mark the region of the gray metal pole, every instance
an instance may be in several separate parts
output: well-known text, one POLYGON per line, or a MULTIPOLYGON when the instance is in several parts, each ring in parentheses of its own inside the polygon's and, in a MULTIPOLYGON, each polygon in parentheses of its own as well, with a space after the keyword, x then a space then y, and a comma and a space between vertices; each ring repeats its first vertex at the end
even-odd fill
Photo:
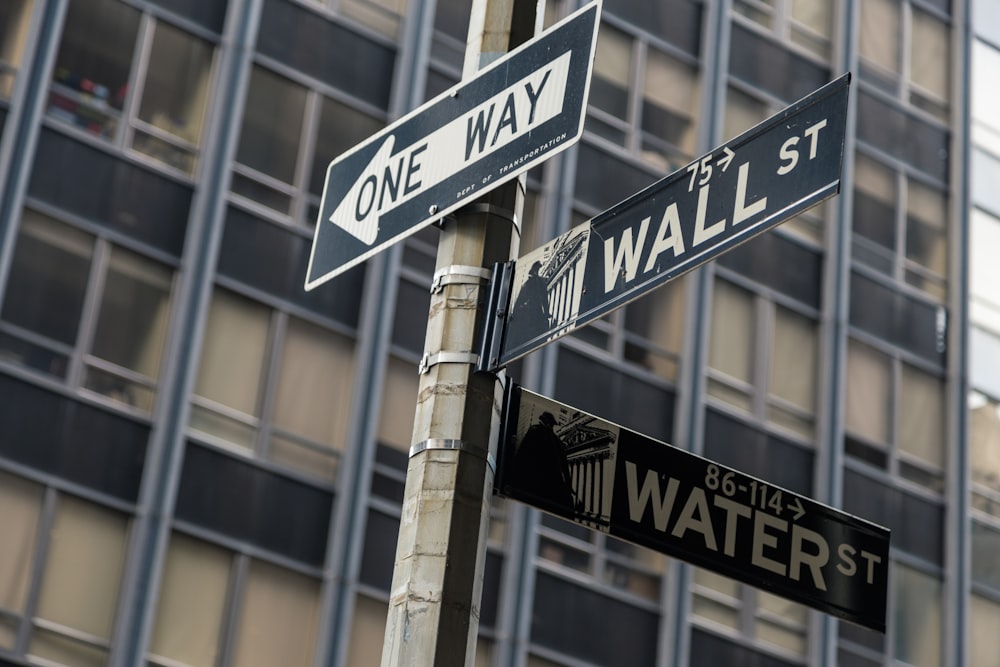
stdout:
MULTIPOLYGON (((382 666, 470 666, 474 663, 493 478, 492 463, 500 420, 502 377, 474 371, 477 328, 487 298, 483 268, 516 257, 519 240, 517 225, 524 199, 524 176, 494 191, 443 221, 435 274, 442 278, 432 294, 411 447, 382 658, 382 666)), ((478 69, 534 35, 540 23, 544 0, 473 0, 464 76, 469 79, 478 69)))

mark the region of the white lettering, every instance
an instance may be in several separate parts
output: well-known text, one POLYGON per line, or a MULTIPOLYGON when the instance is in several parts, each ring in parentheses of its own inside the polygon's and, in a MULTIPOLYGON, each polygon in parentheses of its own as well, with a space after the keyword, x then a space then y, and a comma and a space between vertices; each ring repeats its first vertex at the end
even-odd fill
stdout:
POLYGON ((651 218, 647 217, 641 221, 637 242, 633 245, 632 240, 632 227, 627 227, 622 234, 621 243, 616 251, 614 247, 614 237, 606 239, 604 243, 605 257, 605 293, 610 292, 615 286, 624 261, 625 283, 633 280, 638 270, 639 262, 649 223, 651 218))
POLYGON ((681 232, 679 215, 676 203, 672 202, 664 212, 655 241, 652 246, 648 259, 644 268, 644 272, 648 272, 653 269, 660 254, 669 249, 673 252, 674 258, 686 252, 681 232))
POLYGON ((857 551, 851 546, 847 544, 840 544, 838 548, 838 555, 842 561, 836 565, 837 570, 846 576, 854 576, 857 570, 856 563, 853 558, 857 551))
POLYGON ((629 516, 632 521, 640 522, 648 505, 652 505, 654 524, 656 529, 662 532, 666 532, 669 516, 673 506, 679 484, 678 480, 670 478, 668 482, 665 495, 661 496, 658 475, 652 470, 647 470, 643 481, 642 488, 637 490, 638 484, 636 466, 632 461, 625 461, 625 467, 629 506, 629 516))
POLYGON ((873 583, 873 565, 876 563, 881 563, 881 557, 875 554, 862 550, 860 555, 867 561, 867 568, 866 581, 869 585, 873 583))
POLYGON ((821 568, 826 565, 829 559, 829 547, 824 537, 815 531, 793 524, 791 532, 791 538, 792 542, 789 566, 789 575, 792 580, 799 581, 801 567, 804 563, 809 569, 812 575, 815 587, 823 592, 827 589, 821 568), (816 553, 808 553, 803 548, 805 542, 809 541, 816 547, 816 553))
POLYGON ((719 495, 715 495, 714 500, 714 505, 725 510, 727 514, 724 542, 723 548, 725 555, 732 557, 735 555, 735 542, 737 523, 739 516, 750 518, 753 512, 750 507, 734 501, 719 495))
POLYGON ((764 552, 765 547, 770 548, 775 548, 778 542, 777 537, 766 532, 767 527, 774 528, 786 533, 788 522, 757 510, 754 515, 751 564, 786 577, 786 569, 785 565, 766 556, 764 552))
POLYGON ((820 130, 826 127, 827 123, 826 119, 823 120, 813 125, 804 132, 804 136, 811 138, 809 159, 811 160, 815 158, 817 154, 818 135, 820 130))
POLYGON ((765 209, 767 202, 767 197, 763 197, 749 206, 746 206, 747 182, 750 163, 748 162, 741 165, 739 169, 735 203, 733 217, 733 226, 739 224, 750 217, 759 213, 765 209))
POLYGON ((704 490, 699 487, 694 487, 687 501, 680 514, 671 534, 678 538, 683 539, 684 533, 690 529, 702 534, 706 543, 706 547, 714 551, 718 551, 717 545, 711 522, 710 512, 704 490), (695 519, 695 511, 699 516, 695 519))
POLYGON ((784 175, 791 171, 796 167, 798 160, 798 151, 792 148, 798 144, 799 137, 793 136, 788 139, 783 143, 779 152, 779 158, 782 160, 788 160, 790 163, 781 165, 777 170, 777 175, 784 175))
POLYGON ((693 239, 693 245, 698 245, 710 239, 724 231, 726 220, 724 218, 711 225, 707 228, 705 226, 705 220, 707 213, 707 209, 709 190, 709 184, 699 188, 699 192, 696 217, 696 222, 693 239))

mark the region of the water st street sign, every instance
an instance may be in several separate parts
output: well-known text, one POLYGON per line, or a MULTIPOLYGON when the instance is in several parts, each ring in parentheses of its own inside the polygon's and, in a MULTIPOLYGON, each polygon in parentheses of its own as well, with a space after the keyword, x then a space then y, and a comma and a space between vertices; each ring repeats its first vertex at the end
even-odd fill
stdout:
POLYGON ((885 629, 890 534, 887 529, 725 466, 610 423, 512 384, 506 400, 500 438, 495 486, 497 492, 588 527, 683 560, 882 633, 885 629))
POLYGON ((501 336, 484 365, 493 370, 611 311, 786 220, 839 191, 850 75, 844 75, 731 141, 516 261, 510 289, 511 296, 501 336))
POLYGON ((308 291, 350 268, 575 143, 582 131, 600 11, 600 2, 593 2, 531 41, 488 66, 473 79, 460 84, 423 105, 332 162, 328 168, 305 285, 308 291))

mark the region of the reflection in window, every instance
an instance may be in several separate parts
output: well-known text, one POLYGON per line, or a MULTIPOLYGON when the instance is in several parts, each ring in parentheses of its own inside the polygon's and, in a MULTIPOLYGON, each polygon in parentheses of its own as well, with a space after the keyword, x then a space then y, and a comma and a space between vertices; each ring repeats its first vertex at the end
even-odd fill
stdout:
MULTIPOLYGON (((1000 106, 1000 89, 995 84, 995 73, 1000 70, 1000 50, 980 40, 974 40, 972 46, 972 79, 970 88, 972 111, 972 135, 973 143, 982 147, 995 154, 1000 154, 1000 119, 997 118, 996 111, 1000 106)), ((996 6, 1000 11, 1000 5, 996 6)))
POLYGON ((0 472, 0 525, 4 526, 4 538, 0 543, 0 648, 10 650, 14 649, 23 614, 26 610, 42 500, 42 488, 21 478, 0 472))
POLYGON ((731 406, 808 440, 814 437, 819 345, 816 321, 810 317, 764 299, 722 278, 716 280, 712 303, 712 319, 709 341, 709 395, 731 406), (760 341, 766 341, 766 356, 761 356, 760 341), (755 395, 766 395, 766 403, 755 395))
POLYGON ((836 2, 832 0, 735 0, 734 11, 767 29, 782 41, 789 41, 819 57, 825 59, 829 57, 831 39, 836 2))
POLYGON ((190 423, 191 428, 214 439, 250 450, 270 460, 312 476, 333 480, 345 439, 353 374, 353 343, 349 338, 322 327, 271 310, 257 302, 217 288, 209 314, 190 423))
POLYGON ((29 32, 29 25, 33 7, 33 0, 6 0, 0 7, 0 100, 11 97, 16 75, 20 67, 29 32))
POLYGON ((152 410, 171 306, 173 269, 30 210, 25 210, 14 256, 10 285, 0 317, 0 348, 7 359, 75 383, 125 405, 147 412, 152 410), (88 292, 96 292, 97 315, 92 331, 81 331, 83 307, 88 292), (86 345, 85 367, 78 371, 71 351, 78 345, 86 345))
POLYGON ((231 665, 262 667, 283 664, 312 664, 318 635, 320 581, 312 577, 249 556, 236 554, 203 541, 175 532, 168 547, 150 646, 149 664, 165 667, 218 664, 224 646, 231 651, 231 665))
POLYGON ((662 171, 668 172, 682 166, 695 149, 695 119, 700 109, 699 83, 696 66, 677 54, 656 47, 641 38, 603 24, 599 32, 589 104, 588 130, 639 155, 662 171), (634 88, 642 90, 641 98, 635 100, 629 91, 634 88))
POLYGON ((107 510, 88 502, 64 496, 57 507, 47 555, 31 641, 28 650, 30 655, 60 663, 78 665, 103 664, 106 659, 118 598, 118 591, 124 566, 128 521, 124 515, 107 510))
POLYGON ((942 632, 942 581, 895 561, 893 568, 895 579, 893 590, 895 642, 894 654, 896 658, 916 667, 933 667, 941 664, 942 632))
POLYGON ((968 616, 970 625, 968 651, 969 667, 993 667, 1000 655, 1000 633, 996 632, 1000 625, 1000 602, 980 595, 972 594, 970 598, 970 608, 968 616))
POLYGON ((93 135, 129 146, 161 163, 188 174, 193 173, 202 134, 214 55, 214 45, 165 22, 146 16, 118 0, 72 0, 69 5, 50 92, 48 111, 51 116, 93 135), (140 32, 146 37, 137 43, 140 32))
POLYGON ((362 22, 389 37, 397 37, 402 19, 406 12, 407 0, 341 0, 340 5, 341 10, 344 14, 362 22))
POLYGON ((968 405, 970 412, 970 456, 973 497, 972 503, 975 508, 1000 518, 1000 402, 974 390, 969 396, 968 405))

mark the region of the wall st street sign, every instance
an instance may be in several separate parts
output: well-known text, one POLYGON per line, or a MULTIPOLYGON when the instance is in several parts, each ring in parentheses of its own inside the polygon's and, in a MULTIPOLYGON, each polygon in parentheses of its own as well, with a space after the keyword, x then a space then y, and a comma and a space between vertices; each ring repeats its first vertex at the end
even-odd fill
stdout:
POLYGON ((484 365, 494 370, 562 335, 588 323, 784 221, 839 191, 850 78, 849 73, 821 88, 719 148, 517 260, 514 271, 502 337, 493 334, 494 347, 484 365))
POLYGON ((575 143, 582 131, 601 4, 599 0, 590 4, 481 71, 474 79, 460 84, 417 109, 332 162, 328 168, 305 285, 309 291, 379 252, 575 143))
POLYGON ((506 400, 495 485, 497 492, 583 525, 678 558, 874 630, 884 632, 889 560, 889 530, 756 478, 621 427, 512 384, 506 400))

